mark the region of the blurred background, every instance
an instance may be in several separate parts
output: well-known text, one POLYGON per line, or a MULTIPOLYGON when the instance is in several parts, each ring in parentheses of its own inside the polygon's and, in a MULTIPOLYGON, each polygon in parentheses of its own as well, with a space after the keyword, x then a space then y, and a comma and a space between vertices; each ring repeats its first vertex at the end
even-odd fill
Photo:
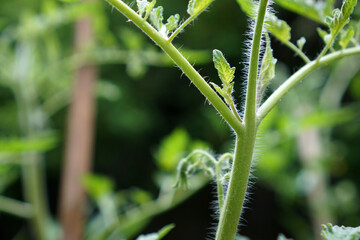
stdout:
MULTIPOLYGON (((75 226, 68 222, 77 219, 69 204, 80 210, 79 225, 83 232, 82 239, 135 239, 139 234, 155 232, 170 223, 177 225, 165 239, 177 240, 192 239, 205 239, 215 233, 215 184, 199 172, 193 177, 188 191, 173 189, 177 162, 198 147, 216 154, 232 151, 234 136, 225 123, 191 83, 161 50, 105 1, 12 0, 0 2, 0 239, 58 239, 60 235, 67 239, 75 239, 60 231, 62 225, 71 232, 75 226), (87 192, 88 200, 83 199, 82 188, 87 192)), ((360 58, 355 56, 344 59, 314 72, 286 96, 264 121, 260 128, 254 161, 252 185, 239 233, 253 240, 274 239, 281 233, 298 240, 320 239, 321 224, 331 223, 349 226, 360 226, 360 58)), ((173 41, 207 81, 219 82, 211 54, 213 49, 220 49, 236 69, 235 96, 239 109, 242 105, 245 73, 249 22, 236 1, 216 1, 177 38, 173 41)), ((286 20, 292 28, 292 42, 303 36, 307 39, 304 50, 311 59, 321 51, 323 43, 316 30, 321 24, 282 8, 274 4, 277 16, 286 20)), ((268 90, 268 94, 304 64, 301 59, 277 40, 272 38, 274 57, 278 59, 275 78, 268 90)), ((171 1, 158 0, 157 5, 163 5, 165 18, 178 12, 183 21, 186 17, 187 0, 171 1)), ((360 11, 358 6, 353 18, 359 20, 360 11)))

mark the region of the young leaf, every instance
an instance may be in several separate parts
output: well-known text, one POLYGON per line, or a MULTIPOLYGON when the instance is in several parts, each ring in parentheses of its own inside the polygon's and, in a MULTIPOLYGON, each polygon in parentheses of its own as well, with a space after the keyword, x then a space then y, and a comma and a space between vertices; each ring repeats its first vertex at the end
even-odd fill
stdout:
POLYGON ((152 2, 147 5, 144 19, 146 20, 149 16, 156 3, 156 0, 153 0, 152 2))
POLYGON ((322 226, 323 230, 321 235, 327 240, 359 240, 360 238, 360 227, 352 228, 353 227, 348 227, 340 226, 342 227, 336 226, 332 226, 332 224, 328 224, 327 226, 323 225, 322 226))
POLYGON ((341 33, 339 44, 342 48, 343 49, 345 49, 353 37, 354 35, 354 29, 351 27, 350 26, 347 30, 341 33))
POLYGON ((231 68, 229 64, 226 60, 224 56, 221 51, 215 49, 214 51, 213 49, 213 59, 215 67, 218 71, 219 76, 222 82, 226 85, 230 84, 233 79, 234 79, 235 67, 233 67, 231 68))
POLYGON ((251 0, 237 0, 237 1, 239 5, 243 12, 244 11, 248 16, 252 17, 255 17, 255 5, 253 1, 251 0))
POLYGON ((161 6, 158 7, 153 9, 152 10, 150 14, 150 20, 151 22, 158 31, 160 31, 163 25, 163 7, 161 6))
POLYGON ((357 0, 344 0, 341 9, 334 9, 330 18, 330 16, 326 17, 325 21, 329 27, 332 35, 333 36, 337 35, 338 32, 350 21, 349 19, 357 3, 357 0))
POLYGON ((222 88, 221 88, 217 85, 215 83, 211 83, 212 85, 219 94, 223 97, 225 101, 228 105, 232 105, 232 99, 231 95, 233 91, 233 89, 234 83, 232 82, 235 76, 234 75, 235 71, 235 67, 230 67, 229 63, 226 60, 224 56, 221 51, 215 49, 214 51, 213 49, 213 60, 215 67, 222 82, 222 88))
POLYGON ((306 42, 306 39, 303 37, 301 37, 301 38, 297 40, 297 46, 298 46, 300 50, 302 50, 306 42))
POLYGON ((332 7, 334 0, 330 0, 326 2, 325 1, 307 0, 306 1, 302 0, 275 0, 276 3, 282 7, 303 16, 315 21, 319 23, 323 23, 324 21, 325 16, 329 15, 331 13, 332 7))
POLYGON ((186 130, 182 128, 177 128, 168 136, 161 141, 159 149, 155 156, 159 167, 161 170, 170 172, 175 170, 179 160, 183 157, 191 140, 186 130))
POLYGON ((164 238, 175 226, 174 224, 171 224, 167 225, 161 229, 156 233, 153 233, 145 235, 141 235, 135 240, 160 240, 164 238))
POLYGON ((188 5, 187 12, 188 12, 190 16, 194 16, 198 15, 208 7, 214 0, 190 0, 189 4, 188 5))
POLYGON ((325 31, 320 28, 317 28, 317 31, 319 35, 323 40, 325 43, 325 44, 329 44, 328 43, 331 39, 331 34, 329 34, 329 33, 325 31))
POLYGON ((262 60, 262 64, 260 70, 259 78, 259 82, 262 86, 266 87, 269 83, 275 76, 275 65, 277 61, 278 60, 273 57, 273 51, 271 48, 270 43, 270 39, 268 35, 266 35, 266 49, 262 60))
POLYGON ((169 32, 170 32, 174 30, 178 27, 178 25, 180 18, 179 14, 178 14, 170 16, 167 20, 166 26, 166 30, 169 32))
POLYGON ((82 183, 88 194, 96 201, 98 201, 101 197, 114 191, 114 182, 110 179, 108 177, 99 175, 91 174, 86 174, 88 175, 84 175, 82 179, 82 183))
POLYGON ((143 15, 146 11, 146 9, 148 5, 149 4, 147 0, 137 0, 136 3, 137 1, 138 13, 142 18, 143 15))
POLYGON ((291 29, 289 25, 284 21, 277 18, 275 15, 271 14, 266 18, 267 29, 278 39, 283 42, 286 42, 290 40, 291 38, 291 32, 290 34, 291 29))

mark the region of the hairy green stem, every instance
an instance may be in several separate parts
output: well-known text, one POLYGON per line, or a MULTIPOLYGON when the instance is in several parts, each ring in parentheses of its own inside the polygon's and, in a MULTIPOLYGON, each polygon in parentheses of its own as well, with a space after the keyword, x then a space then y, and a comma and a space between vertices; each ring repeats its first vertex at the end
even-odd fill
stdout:
POLYGON ((318 60, 315 60, 307 64, 300 69, 287 80, 275 91, 271 95, 260 107, 257 112, 257 123, 259 124, 264 117, 269 113, 286 93, 292 89, 292 88, 309 74, 320 67, 335 61, 342 58, 346 56, 356 55, 360 54, 360 46, 355 47, 339 51, 329 54, 323 57, 318 60))
POLYGON ((146 34, 167 54, 186 75, 194 84, 199 90, 209 101, 221 115, 225 120, 233 129, 237 134, 242 134, 243 130, 243 126, 232 112, 222 100, 200 75, 180 52, 166 39, 162 36, 147 22, 142 18, 133 10, 121 0, 109 0, 107 1, 116 8, 125 16, 129 19, 146 34))
POLYGON ((224 204, 224 192, 222 183, 221 170, 221 165, 219 161, 215 166, 216 175, 215 180, 216 178, 217 188, 218 203, 219 209, 219 211, 220 213, 222 209, 224 204))
POLYGON ((250 134, 246 131, 244 135, 237 138, 236 141, 234 159, 229 186, 227 192, 224 204, 220 213, 220 218, 218 228, 216 235, 216 240, 233 240, 235 237, 243 206, 245 199, 249 175, 250 175, 251 162, 253 154, 254 145, 255 141, 255 135, 250 133, 250 134))
POLYGON ((237 136, 235 150, 234 158, 230 181, 223 208, 220 214, 220 218, 215 240, 233 240, 236 234, 245 198, 253 153, 256 136, 256 95, 259 58, 262 31, 268 0, 261 0, 259 6, 254 32, 252 48, 250 58, 250 64, 247 87, 247 91, 245 107, 245 115, 244 119, 245 129, 243 136, 237 136))

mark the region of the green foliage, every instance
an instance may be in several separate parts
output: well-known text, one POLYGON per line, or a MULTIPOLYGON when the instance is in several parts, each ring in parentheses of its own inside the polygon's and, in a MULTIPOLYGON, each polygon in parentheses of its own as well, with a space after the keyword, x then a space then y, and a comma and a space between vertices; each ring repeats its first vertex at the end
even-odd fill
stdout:
POLYGON ((357 3, 357 0, 344 0, 341 9, 335 9, 332 11, 332 15, 327 17, 326 18, 325 20, 330 29, 332 36, 336 36, 341 29, 350 21, 350 16, 352 13, 357 3))
POLYGON ((145 13, 144 19, 146 20, 150 14, 152 10, 156 3, 156 0, 149 2, 146 0, 137 0, 138 12, 142 18, 145 13))
POLYGON ((266 19, 267 27, 268 30, 278 39, 283 42, 286 42, 290 40, 291 38, 291 32, 290 34, 291 29, 289 25, 284 21, 277 18, 275 15, 269 14, 266 19))
POLYGON ((343 49, 345 49, 347 47, 354 35, 354 30, 352 26, 351 25, 348 29, 341 32, 339 44, 342 48, 343 49))
POLYGON ((160 168, 170 172, 175 170, 179 160, 185 155, 185 152, 190 141, 190 138, 188 134, 185 130, 181 128, 177 128, 168 136, 160 143, 159 149, 156 155, 157 162, 160 168))
POLYGON ((175 226, 174 224, 170 224, 165 226, 156 233, 153 233, 145 235, 141 235, 135 240, 160 240, 164 238, 175 226))
POLYGON ((221 51, 217 50, 213 50, 213 61, 216 69, 217 69, 219 77, 222 83, 222 88, 221 88, 217 85, 215 83, 211 83, 216 90, 225 100, 228 105, 232 105, 232 99, 231 95, 233 91, 234 84, 233 80, 235 77, 234 75, 235 71, 235 67, 230 67, 230 65, 226 60, 224 56, 221 51))
POLYGON ((177 14, 170 16, 167 20, 167 21, 166 25, 165 25, 168 32, 172 32, 173 31, 178 27, 178 25, 180 18, 179 14, 177 14))
POLYGON ((187 11, 190 16, 196 16, 198 15, 208 7, 214 0, 190 0, 188 6, 187 11))
POLYGON ((97 201, 101 199, 104 196, 114 191, 114 182, 109 179, 108 177, 92 174, 88 174, 84 176, 83 175, 82 182, 86 190, 90 195, 91 197, 97 201))
POLYGON ((327 32, 320 28, 317 28, 317 31, 319 35, 323 40, 325 44, 329 44, 331 40, 331 34, 327 32))
POLYGON ((273 57, 273 51, 270 45, 270 39, 268 35, 266 35, 266 47, 265 52, 263 57, 259 75, 259 82, 262 86, 266 87, 269 83, 275 76, 275 66, 278 60, 273 57))
POLYGON ((165 34, 165 29, 163 27, 163 7, 161 6, 154 8, 151 11, 149 19, 150 21, 158 31, 164 34, 165 34))
MULTIPOLYGON (((284 21, 279 19, 272 13, 268 12, 266 15, 265 24, 266 22, 266 27, 271 33, 273 35, 278 39, 283 42, 287 42, 291 39, 291 35, 290 33, 291 29, 289 25, 284 21)), ((251 0, 237 0, 238 3, 242 10, 249 16, 254 18, 256 16, 255 13, 256 7, 255 3, 251 0)))
POLYGON ((301 37, 301 38, 296 41, 298 42, 296 42, 299 49, 302 50, 306 42, 306 39, 303 37, 301 37))
POLYGON ((293 240, 288 238, 287 238, 282 234, 280 234, 277 239, 278 240, 293 240))
POLYGON ((167 23, 165 25, 163 22, 164 17, 163 16, 163 8, 164 7, 160 6, 152 9, 150 13, 150 18, 149 16, 150 21, 163 37, 167 38, 168 34, 176 29, 177 29, 179 22, 180 18, 179 14, 172 15, 167 19, 167 23))
POLYGON ((334 226, 331 224, 326 225, 322 225, 322 236, 327 240, 359 240, 360 238, 360 227, 352 228, 353 227, 348 227, 340 226, 342 227, 336 226, 334 226))
POLYGON ((334 0, 319 1, 311 0, 275 0, 275 2, 284 8, 294 12, 298 14, 313 20, 317 22, 322 23, 324 22, 325 16, 327 16, 331 13, 332 7, 334 0))
POLYGON ((51 134, 47 136, 41 136, 27 139, 21 138, 0 138, 0 152, 6 152, 19 153, 29 151, 44 152, 48 151, 52 149, 56 146, 57 142, 58 141, 56 136, 52 134, 51 134))

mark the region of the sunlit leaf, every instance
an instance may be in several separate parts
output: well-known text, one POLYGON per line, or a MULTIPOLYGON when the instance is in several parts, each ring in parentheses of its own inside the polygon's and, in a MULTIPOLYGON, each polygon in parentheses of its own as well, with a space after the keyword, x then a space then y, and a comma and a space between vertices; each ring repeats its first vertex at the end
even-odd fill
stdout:
POLYGON ((146 9, 148 5, 149 4, 147 0, 137 0, 136 2, 137 4, 139 16, 140 14, 141 18, 146 11, 146 9))
POLYGON ((266 18, 267 29, 271 32, 272 36, 273 35, 278 39, 283 42, 286 42, 290 40, 291 38, 291 32, 290 34, 291 29, 289 25, 284 21, 277 18, 275 15, 271 14, 266 18))
POLYGON ((160 6, 156 8, 153 8, 150 14, 150 20, 151 22, 158 31, 160 31, 163 25, 163 8, 164 7, 160 6))
POLYGON ((298 42, 296 42, 299 49, 302 50, 306 42, 306 39, 303 37, 301 37, 301 38, 296 41, 298 42))
POLYGON ((340 226, 342 227, 336 226, 331 225, 333 224, 327 224, 327 227, 326 225, 322 225, 322 236, 327 240, 360 240, 360 227, 352 228, 353 227, 348 227, 340 226))
POLYGON ((101 197, 114 191, 114 182, 108 178, 109 177, 98 175, 92 174, 88 174, 82 177, 82 183, 88 193, 94 200, 98 201, 101 197))
POLYGON ((275 65, 277 61, 278 60, 273 57, 273 51, 270 45, 270 39, 268 35, 266 35, 266 47, 264 55, 262 60, 261 69, 260 67, 259 81, 261 85, 266 87, 269 83, 275 76, 275 65))
POLYGON ((237 0, 237 1, 239 5, 243 12, 244 11, 248 16, 252 17, 255 17, 255 5, 253 1, 251 0, 237 0))
POLYGON ((56 136, 51 134, 48 136, 41 136, 34 138, 0 138, 0 151, 5 152, 20 152, 31 151, 44 152, 52 149, 56 146, 57 140, 56 136))
POLYGON ((317 28, 317 31, 319 35, 323 40, 325 44, 329 44, 328 43, 331 39, 331 34, 330 34, 322 29, 321 28, 317 28))
POLYGON ((222 82, 227 85, 231 83, 235 76, 234 75, 235 71, 235 67, 230 67, 229 63, 226 60, 224 56, 221 51, 215 49, 214 51, 213 49, 213 60, 216 70, 217 68, 218 74, 222 82))
POLYGON ((156 233, 153 233, 144 235, 140 235, 136 240, 160 240, 166 236, 175 226, 174 224, 171 224, 167 225, 161 229, 156 233))
POLYGON ((334 0, 325 1, 305 0, 275 0, 276 3, 282 7, 291 11, 320 23, 324 23, 325 16, 329 15, 331 13, 332 7, 334 0))
POLYGON ((178 25, 180 18, 179 14, 175 14, 177 15, 172 15, 167 19, 166 28, 168 32, 170 32, 174 30, 178 27, 178 25))
POLYGON ((149 16, 156 3, 156 0, 153 0, 153 1, 149 3, 146 9, 146 11, 144 19, 147 19, 149 16))
POLYGON ((326 17, 325 21, 329 27, 332 35, 335 36, 350 20, 350 16, 352 13, 357 3, 357 0, 344 0, 341 9, 334 9, 331 15, 331 16, 326 17))
POLYGON ((190 0, 189 4, 188 5, 187 11, 191 16, 195 16, 198 15, 208 7, 214 0, 190 0))
POLYGON ((173 171, 175 170, 179 160, 183 157, 186 151, 188 143, 189 143, 190 139, 188 134, 185 130, 181 128, 177 128, 168 136, 160 143, 159 149, 156 155, 157 162, 161 169, 168 171, 173 171))
POLYGON ((340 36, 340 38, 339 45, 343 48, 341 49, 345 49, 346 48, 353 37, 354 35, 354 29, 351 27, 350 26, 347 30, 342 32, 340 36))
POLYGON ((280 234, 277 239, 278 240, 293 240, 288 238, 287 238, 282 234, 280 234))

